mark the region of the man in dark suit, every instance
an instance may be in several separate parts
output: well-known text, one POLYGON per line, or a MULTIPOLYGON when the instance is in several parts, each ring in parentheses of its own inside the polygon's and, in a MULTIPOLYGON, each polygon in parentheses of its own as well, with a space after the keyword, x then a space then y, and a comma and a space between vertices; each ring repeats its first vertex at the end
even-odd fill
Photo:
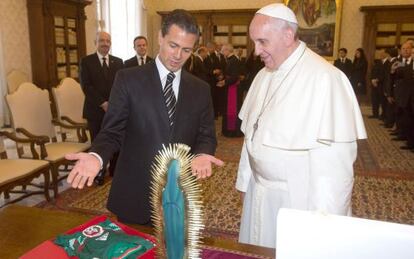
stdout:
POLYGON ((205 45, 208 50, 208 54, 204 62, 206 68, 208 72, 208 79, 211 89, 211 94, 212 94, 214 110, 215 118, 217 118, 221 112, 219 110, 220 106, 219 105, 219 96, 220 90, 221 89, 216 86, 217 82, 223 78, 223 73, 220 61, 219 60, 218 55, 216 55, 216 44, 213 42, 209 42, 205 45))
POLYGON ((368 118, 379 118, 384 119, 386 112, 386 98, 384 92, 385 87, 384 86, 388 76, 387 67, 388 58, 385 50, 380 50, 380 59, 375 59, 371 72, 371 84, 372 88, 371 93, 372 115, 368 118), (380 113, 380 107, 381 109, 381 116, 380 113))
POLYGON ((339 55, 338 60, 337 58, 334 62, 334 66, 341 70, 349 79, 351 74, 352 68, 352 62, 349 58, 345 57, 347 56, 347 49, 345 48, 340 48, 338 53, 339 55))
POLYGON ((208 77, 208 71, 206 67, 205 63, 207 56, 208 52, 207 48, 202 46, 198 48, 194 55, 194 66, 192 74, 199 78, 208 83, 209 82, 208 77))
POLYGON ((414 138, 413 134, 414 130, 414 120, 411 102, 413 97, 414 71, 414 61, 411 55, 413 45, 411 41, 406 41, 401 47, 401 57, 400 61, 393 64, 391 71, 395 79, 394 95, 397 108, 396 114, 397 138, 394 140, 407 140, 407 144, 400 149, 409 149, 414 150, 414 138))
POLYGON ((139 67, 135 67, 121 70, 117 75, 109 102, 109 108, 103 123, 103 128, 93 143, 89 153, 68 154, 66 157, 71 160, 78 160, 68 177, 68 182, 75 188, 83 188, 86 182, 90 187, 99 169, 106 164, 112 154, 120 149, 120 153, 110 192, 107 206, 118 218, 121 222, 143 224, 150 224, 149 188, 151 179, 150 172, 150 167, 157 152, 162 148, 162 144, 177 143, 183 143, 189 145, 192 153, 196 155, 192 162, 192 173, 199 178, 204 178, 211 175, 211 162, 220 166, 224 163, 213 156, 217 144, 215 132, 214 117, 210 92, 208 84, 188 73, 182 67, 191 54, 194 45, 198 38, 199 32, 194 18, 187 12, 183 10, 174 10, 164 18, 159 35, 159 53, 155 61, 139 67))
POLYGON ((385 120, 384 125, 387 128, 393 128, 393 127, 395 123, 395 117, 396 107, 394 95, 395 81, 394 75, 391 75, 391 67, 392 67, 394 63, 398 62, 398 49, 393 47, 392 48, 388 48, 384 51, 389 55, 388 61, 384 64, 385 66, 386 76, 386 80, 384 84, 384 90, 387 102, 386 112, 386 116, 385 120))
POLYGON ((133 45, 134 43, 134 50, 136 51, 136 55, 130 59, 126 60, 124 64, 126 68, 131 67, 137 66, 141 66, 153 60, 151 57, 147 56, 147 41, 146 37, 142 36, 137 36, 134 40, 133 45))
MULTIPOLYGON (((95 139, 101 128, 103 118, 108 109, 108 102, 115 75, 119 69, 123 68, 123 63, 121 59, 108 54, 111 46, 111 35, 105 32, 97 32, 95 43, 97 49, 95 53, 82 58, 80 64, 80 83, 85 94, 85 99, 83 111, 83 117, 86 118, 92 141, 95 139)), ((102 185, 104 180, 105 168, 104 168, 96 179, 98 185, 102 185)), ((112 176, 116 163, 116 154, 110 164, 109 172, 112 176)))

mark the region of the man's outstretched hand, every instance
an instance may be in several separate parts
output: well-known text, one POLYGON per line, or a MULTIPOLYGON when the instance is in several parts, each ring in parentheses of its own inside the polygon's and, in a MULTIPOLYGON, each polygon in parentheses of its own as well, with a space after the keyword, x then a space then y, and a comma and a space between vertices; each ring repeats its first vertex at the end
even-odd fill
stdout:
POLYGON ((73 188, 77 188, 82 189, 87 182, 87 186, 92 186, 94 179, 99 172, 101 167, 99 159, 93 155, 88 153, 76 153, 74 154, 68 154, 64 157, 68 160, 78 160, 68 176, 67 181, 73 188))
POLYGON ((192 174, 196 176, 198 178, 196 179, 201 179, 206 178, 211 176, 212 172, 212 168, 211 164, 214 164, 218 166, 223 166, 224 164, 223 160, 218 159, 213 156, 206 154, 202 154, 197 156, 193 159, 191 167, 192 169, 192 174))

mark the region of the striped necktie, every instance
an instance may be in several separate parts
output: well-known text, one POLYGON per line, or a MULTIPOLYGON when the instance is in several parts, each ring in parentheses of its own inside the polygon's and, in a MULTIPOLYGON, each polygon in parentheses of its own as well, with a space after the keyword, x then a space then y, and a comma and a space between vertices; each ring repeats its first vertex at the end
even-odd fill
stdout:
POLYGON ((175 108, 176 100, 173 89, 172 90, 173 81, 175 77, 175 73, 171 72, 167 75, 167 79, 166 84, 164 88, 163 93, 167 109, 170 122, 170 127, 172 127, 174 120, 175 108))

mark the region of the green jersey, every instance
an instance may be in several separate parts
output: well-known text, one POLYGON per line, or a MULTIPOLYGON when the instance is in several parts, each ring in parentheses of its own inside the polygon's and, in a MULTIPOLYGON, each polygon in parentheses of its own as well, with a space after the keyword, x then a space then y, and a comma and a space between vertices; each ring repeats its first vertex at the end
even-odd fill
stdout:
POLYGON ((54 242, 59 246, 63 247, 69 256, 76 256, 82 259, 100 258, 104 259, 108 258, 122 258, 129 259, 136 258, 154 246, 152 242, 141 237, 126 234, 119 226, 107 219, 105 221, 87 228, 82 231, 67 235, 59 235, 54 242))

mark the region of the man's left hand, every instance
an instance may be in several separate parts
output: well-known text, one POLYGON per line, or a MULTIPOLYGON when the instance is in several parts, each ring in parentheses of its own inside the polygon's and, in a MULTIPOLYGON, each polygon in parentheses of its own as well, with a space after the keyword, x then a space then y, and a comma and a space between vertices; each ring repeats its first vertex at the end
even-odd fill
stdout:
POLYGON ((191 166, 193 175, 194 175, 199 179, 210 177, 212 173, 211 165, 212 163, 218 166, 223 166, 224 164, 223 160, 218 159, 213 156, 206 154, 202 154, 197 156, 193 159, 192 164, 191 166))

